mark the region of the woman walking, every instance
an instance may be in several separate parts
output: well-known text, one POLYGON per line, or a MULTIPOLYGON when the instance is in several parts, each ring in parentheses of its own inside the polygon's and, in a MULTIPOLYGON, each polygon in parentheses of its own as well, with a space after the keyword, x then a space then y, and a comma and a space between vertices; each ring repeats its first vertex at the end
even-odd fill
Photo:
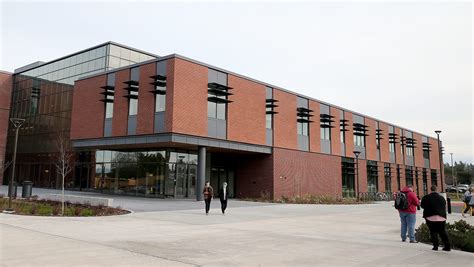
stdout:
POLYGON ((209 213, 209 212, 211 201, 213 197, 213 189, 211 185, 210 187, 210 182, 206 182, 203 191, 204 199, 205 203, 205 207, 206 215, 210 214, 209 213))
MULTIPOLYGON (((466 213, 474 206, 474 201, 472 197, 472 194, 474 190, 474 188, 471 187, 470 189, 465 192, 463 198, 463 202, 465 203, 466 207, 462 212, 462 216, 465 217, 466 217, 465 214, 466 213)), ((472 216, 472 211, 471 209, 470 215, 472 216)))

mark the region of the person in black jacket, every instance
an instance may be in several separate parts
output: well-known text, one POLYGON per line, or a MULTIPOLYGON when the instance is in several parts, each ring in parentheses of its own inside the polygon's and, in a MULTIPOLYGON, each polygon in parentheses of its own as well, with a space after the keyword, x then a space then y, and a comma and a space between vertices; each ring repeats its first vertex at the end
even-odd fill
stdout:
POLYGON ((437 188, 434 184, 431 188, 431 193, 423 197, 421 201, 421 206, 424 210, 423 211, 423 218, 425 218, 428 227, 430 231, 431 240, 433 244, 433 250, 438 250, 438 234, 439 234, 444 245, 443 251, 450 251, 451 247, 449 239, 446 230, 446 220, 447 216, 446 209, 446 201, 442 195, 436 192, 437 188))
POLYGON ((219 191, 219 198, 220 198, 222 214, 225 215, 225 211, 227 206, 228 192, 227 188, 227 184, 228 183, 224 182, 222 187, 219 191))

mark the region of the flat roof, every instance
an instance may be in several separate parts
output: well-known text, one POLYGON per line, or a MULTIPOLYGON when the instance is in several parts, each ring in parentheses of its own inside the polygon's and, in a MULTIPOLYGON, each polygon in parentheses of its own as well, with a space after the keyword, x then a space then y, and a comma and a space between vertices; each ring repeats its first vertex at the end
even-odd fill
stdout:
POLYGON ((73 53, 47 62, 37 61, 18 68, 14 70, 14 74, 17 74, 25 72, 42 66, 47 65, 66 58, 92 50, 100 47, 105 46, 110 44, 118 46, 131 50, 151 56, 158 58, 161 58, 158 55, 138 49, 131 47, 118 43, 111 41, 109 41, 104 43, 91 47, 73 53))
POLYGON ((432 136, 423 134, 382 120, 366 115, 332 104, 321 100, 297 93, 293 91, 258 80, 224 69, 196 60, 177 54, 170 54, 159 58, 141 62, 135 64, 117 68, 99 73, 89 75, 81 78, 75 81, 87 79, 105 74, 112 73, 122 70, 126 69, 155 62, 163 61, 168 59, 175 58, 181 59, 209 68, 230 74, 235 76, 241 78, 254 82, 276 89, 286 92, 290 94, 310 100, 342 110, 357 115, 380 122, 387 124, 387 125, 397 127, 397 128, 419 134, 423 136, 429 137, 434 139, 438 138, 432 136))

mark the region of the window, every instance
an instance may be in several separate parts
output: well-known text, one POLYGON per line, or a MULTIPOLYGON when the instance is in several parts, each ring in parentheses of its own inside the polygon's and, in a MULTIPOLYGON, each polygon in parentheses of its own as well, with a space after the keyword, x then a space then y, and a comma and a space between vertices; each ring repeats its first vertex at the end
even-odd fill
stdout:
POLYGON ((407 166, 405 171, 406 185, 413 185, 413 170, 411 166, 407 166))
MULTIPOLYGON (((331 139, 330 136, 330 128, 321 128, 321 139, 325 140, 329 140, 331 139)), ((328 125, 324 127, 330 126, 329 125, 325 124, 324 125, 328 125)), ((323 124, 321 124, 322 127, 323 124)))
POLYGON ((395 153, 395 143, 391 143, 393 142, 389 143, 389 152, 391 153, 395 153))
POLYGON ((362 116, 354 115, 353 116, 354 121, 353 126, 353 130, 354 146, 365 147, 365 139, 367 135, 366 133, 367 131, 367 127, 364 123, 363 125, 364 119, 362 116))
POLYGON ((385 163, 384 165, 384 169, 385 187, 385 192, 391 192, 391 168, 389 163, 385 163))
POLYGON ((266 114, 266 129, 272 129, 273 115, 271 114, 266 114))
POLYGON ((340 124, 340 141, 341 143, 345 143, 345 132, 347 131, 346 127, 348 126, 347 121, 348 120, 344 119, 344 112, 342 111, 340 111, 340 117, 341 115, 340 124))
POLYGON ((227 86, 227 74, 225 73, 210 69, 208 71, 208 117, 217 119, 226 120, 227 110, 227 104, 232 102, 228 100, 228 96, 232 94, 228 92, 231 88, 227 86))
POLYGON ((342 196, 346 198, 351 198, 355 197, 355 167, 354 160, 355 159, 351 158, 342 157, 342 196))
POLYGON ((378 169, 377 162, 368 160, 367 163, 367 188, 368 192, 372 193, 376 193, 378 190, 378 169))
POLYGON ((102 88, 106 89, 105 90, 105 99, 106 97, 105 106, 105 118, 113 118, 114 97, 115 79, 115 73, 111 73, 107 75, 107 79, 106 86, 102 88))
POLYGON ((138 103, 139 81, 139 67, 135 67, 130 69, 130 80, 126 82, 129 86, 125 88, 128 89, 129 94, 126 96, 129 100, 129 110, 128 115, 131 116, 136 115, 138 110, 138 103))
POLYGON ((157 62, 156 71, 157 75, 153 76, 154 80, 153 84, 155 85, 155 112, 161 112, 165 111, 166 107, 166 67, 167 61, 159 61, 161 62, 157 62))
POLYGON ((436 186, 438 185, 437 178, 437 170, 433 169, 431 171, 431 185, 435 185, 436 186))
POLYGON ((265 103, 266 107, 266 129, 272 129, 273 127, 273 115, 277 113, 277 112, 274 111, 277 106, 276 103, 278 100, 273 99, 273 88, 269 87, 266 87, 266 99, 265 103))

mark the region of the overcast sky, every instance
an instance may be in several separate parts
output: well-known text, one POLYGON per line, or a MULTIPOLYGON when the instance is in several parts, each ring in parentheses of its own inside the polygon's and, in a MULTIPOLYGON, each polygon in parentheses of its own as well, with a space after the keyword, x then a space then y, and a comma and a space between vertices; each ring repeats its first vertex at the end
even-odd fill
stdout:
POLYGON ((219 3, 213 2, 191 3, 171 3, 87 2, 67 4, 61 2, 49 3, 1 1, 0 69, 8 71, 38 60, 47 61, 111 40, 160 55, 176 53, 263 81, 425 134, 435 137, 434 130, 440 129, 447 156, 452 152, 456 160, 473 162, 473 151, 472 16, 472 3, 401 3, 397 4, 368 2, 342 3, 289 3, 219 3))

